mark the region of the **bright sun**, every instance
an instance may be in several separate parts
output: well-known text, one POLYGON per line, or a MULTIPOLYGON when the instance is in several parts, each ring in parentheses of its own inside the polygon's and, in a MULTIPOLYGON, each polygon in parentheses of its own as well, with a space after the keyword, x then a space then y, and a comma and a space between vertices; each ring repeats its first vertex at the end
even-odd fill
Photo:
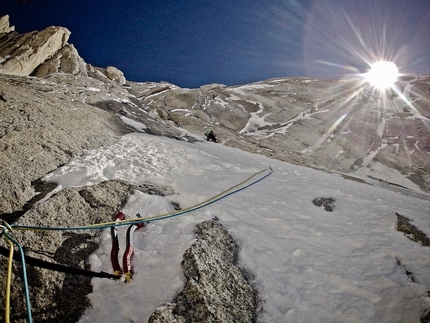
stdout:
POLYGON ((365 74, 365 78, 367 82, 368 82, 375 87, 380 90, 385 90, 393 86, 393 85, 397 80, 400 74, 397 66, 393 62, 385 61, 378 61, 378 62, 371 64, 369 72, 365 74))

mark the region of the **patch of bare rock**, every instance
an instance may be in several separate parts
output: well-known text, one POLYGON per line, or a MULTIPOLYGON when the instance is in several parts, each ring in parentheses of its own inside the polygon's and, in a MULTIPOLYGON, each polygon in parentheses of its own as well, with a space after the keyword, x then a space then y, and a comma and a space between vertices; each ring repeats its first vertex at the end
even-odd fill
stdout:
POLYGON ((148 323, 192 323, 211 322, 228 323, 232 322, 243 323, 256 322, 257 292, 249 283, 245 272, 236 265, 238 254, 238 245, 218 221, 206 221, 196 225, 196 235, 197 241, 183 254, 182 269, 187 281, 183 291, 176 297, 174 302, 159 307, 150 317, 148 323))
MULTIPOLYGON (((173 189, 169 187, 160 187, 149 183, 136 186, 120 180, 112 180, 95 185, 84 187, 73 187, 61 190, 55 193, 47 200, 35 206, 14 223, 21 225, 48 227, 74 227, 107 222, 111 221, 113 216, 133 192, 138 191, 146 194, 166 196, 173 193, 173 189)), ((90 304, 86 295, 92 291, 91 278, 84 276, 50 270, 28 265, 27 271, 33 320, 37 322, 68 322, 72 323, 78 321, 82 313, 90 304)), ((13 237, 22 245, 26 255, 50 263, 64 265, 71 268, 91 270, 87 260, 88 256, 98 248, 100 230, 78 231, 74 230, 58 231, 27 231, 13 230, 13 237)), ((21 265, 19 261, 13 261, 13 284, 11 294, 12 322, 26 322, 26 308, 22 291, 21 265)), ((5 283, 3 278, 0 282, 0 299, 5 299, 5 283)), ((0 257, 1 272, 7 272, 5 257, 0 257)), ((1 242, 0 250, 3 255, 8 254, 8 247, 1 242)), ((4 306, 0 310, 0 317, 4 318, 4 306)))
POLYGON ((410 219, 398 213, 396 213, 397 221, 397 230, 404 233, 406 237, 415 242, 419 243, 424 246, 430 247, 430 240, 424 232, 423 232, 413 224, 412 224, 410 219))

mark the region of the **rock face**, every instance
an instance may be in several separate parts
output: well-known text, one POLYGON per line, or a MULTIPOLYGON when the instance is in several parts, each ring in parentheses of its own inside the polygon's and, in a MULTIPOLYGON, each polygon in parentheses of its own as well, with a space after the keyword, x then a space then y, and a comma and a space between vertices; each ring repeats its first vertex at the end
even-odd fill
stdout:
MULTIPOLYGON (((131 185, 124 181, 114 180, 87 187, 77 187, 64 189, 56 193, 45 202, 37 205, 15 223, 22 225, 49 226, 53 227, 64 226, 76 226, 107 222, 111 221, 118 207, 122 205, 133 192, 138 191, 148 194, 166 195, 174 193, 170 187, 159 187, 151 184, 131 185)), ((34 266, 27 266, 31 303, 33 310, 33 321, 38 322, 77 322, 83 310, 90 305, 86 295, 92 291, 91 278, 44 269, 34 266)), ((52 263, 57 263, 73 268, 90 270, 87 257, 98 248, 98 230, 81 231, 14 231, 13 236, 24 247, 26 255, 52 263)), ((17 287, 12 289, 11 304, 13 312, 12 322, 27 322, 19 317, 25 313, 25 307, 22 291, 21 271, 19 262, 14 261, 13 281, 17 287)), ((0 298, 5 299, 3 279, 0 283, 0 298)), ((1 271, 6 273, 5 257, 1 257, 1 271)), ((4 306, 0 311, 0 315, 4 318, 4 306)), ((3 244, 1 248, 5 251, 3 244)))
POLYGON ((0 34, 4 33, 8 33, 14 31, 14 27, 13 26, 11 27, 9 23, 9 17, 7 14, 6 16, 0 17, 0 34))
POLYGON ((50 58, 45 61, 40 65, 36 68, 32 75, 38 77, 43 77, 50 74, 59 72, 72 74, 80 76, 87 76, 87 67, 84 61, 79 55, 77 51, 74 46, 70 44, 66 44, 60 49, 50 58))
POLYGON ((183 271, 187 281, 183 290, 176 298, 174 303, 165 305, 157 309, 149 319, 148 323, 189 323, 218 322, 222 323, 237 322, 249 323, 256 321, 256 298, 257 294, 253 287, 249 284, 243 271, 235 265, 238 255, 238 246, 218 221, 207 221, 196 225, 196 231, 197 241, 185 252, 182 263, 183 271))
POLYGON ((51 74, 42 79, 33 77, 23 77, 0 75, 0 182, 4 184, 0 186, 0 216, 9 218, 15 212, 20 212, 27 208, 26 204, 34 197, 35 193, 33 182, 68 161, 71 157, 82 154, 85 149, 91 149, 112 143, 123 134, 135 131, 157 134, 179 139, 193 140, 167 123, 154 118, 145 111, 135 97, 125 89, 101 74, 90 68, 89 73, 96 74, 99 79, 62 73, 51 74), (129 120, 141 125, 140 130, 128 125, 129 120))
MULTIPOLYGON (((5 185, 0 185, 0 193, 3 197, 0 202, 0 214, 10 213, 21 210, 26 202, 32 198, 35 193, 31 183, 64 163, 73 156, 82 154, 84 149, 96 148, 102 145, 111 143, 122 134, 127 133, 127 129, 119 118, 103 110, 78 101, 74 101, 70 95, 75 90, 73 77, 61 89, 52 81, 0 75, 0 91, 2 98, 0 102, 0 148, 1 152, 0 163, 0 180, 5 185)), ((81 88, 85 88, 84 82, 81 88)), ((86 91, 91 94, 94 92, 86 91)))
POLYGON ((9 33, 2 37, 0 45, 0 51, 2 58, 0 69, 0 73, 21 76, 28 76, 42 63, 53 56, 59 49, 65 45, 70 35, 70 31, 63 27, 49 27, 40 32, 33 32, 21 35, 15 32, 9 33))

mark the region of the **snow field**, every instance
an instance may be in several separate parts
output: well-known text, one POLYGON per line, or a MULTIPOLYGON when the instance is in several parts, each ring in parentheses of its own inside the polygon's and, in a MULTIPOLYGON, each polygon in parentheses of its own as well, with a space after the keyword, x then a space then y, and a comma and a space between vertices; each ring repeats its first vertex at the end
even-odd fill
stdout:
MULTIPOLYGON (((50 180, 58 181, 62 187, 88 185, 111 179, 118 178, 137 184, 149 182, 172 187, 175 194, 163 197, 136 193, 130 197, 123 211, 132 218, 138 211, 143 217, 175 211, 170 201, 176 201, 184 208, 197 204, 244 180, 253 174, 272 165, 274 170, 272 175, 256 184, 197 211, 174 218, 154 222, 135 232, 134 279, 130 284, 102 279, 93 279, 93 292, 89 295, 92 305, 79 322, 147 322, 150 315, 161 303, 171 301, 185 284, 180 265, 183 253, 195 240, 193 232, 196 223, 217 217, 241 246, 239 264, 251 273, 252 282, 259 292, 260 308, 258 322, 417 322, 424 309, 430 307, 427 291, 430 284, 430 250, 413 242, 396 230, 395 211, 421 224, 420 229, 430 235, 430 202, 344 179, 340 176, 285 163, 211 143, 192 144, 143 134, 131 134, 125 136, 114 145, 89 151, 48 176, 50 180), (311 200, 320 196, 336 198, 334 213, 312 205, 311 200), (411 282, 397 259, 409 271, 414 273, 419 284, 411 282)), ((105 229, 100 238, 100 249, 90 257, 93 271, 110 271, 110 231, 105 229)), ((120 242, 120 258, 125 249, 125 226, 118 229, 120 242)))

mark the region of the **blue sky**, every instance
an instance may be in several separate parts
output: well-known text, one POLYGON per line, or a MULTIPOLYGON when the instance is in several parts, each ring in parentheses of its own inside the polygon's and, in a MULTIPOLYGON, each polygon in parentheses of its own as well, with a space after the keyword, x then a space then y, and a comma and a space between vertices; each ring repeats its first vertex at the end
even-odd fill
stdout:
POLYGON ((91 0, 83 1, 73 0, 32 0, 27 4, 21 4, 14 0, 2 0, 0 15, 9 14, 11 23, 19 33, 40 30, 52 25, 67 27, 72 33, 69 42, 74 45, 87 63, 100 67, 115 66, 124 72, 126 79, 134 81, 167 81, 183 87, 194 87, 215 82, 229 85, 242 84, 274 77, 289 76, 311 76, 336 77, 350 70, 350 65, 361 70, 367 65, 340 39, 344 38, 353 43, 358 43, 356 35, 351 35, 351 18, 359 31, 367 35, 381 35, 381 22, 385 21, 390 31, 396 25, 397 38, 406 42, 416 37, 413 44, 407 46, 419 48, 410 60, 417 66, 409 72, 430 72, 429 53, 430 37, 423 32, 429 30, 430 12, 428 0, 363 0, 358 2, 350 0, 331 0, 323 1, 269 0, 195 0, 181 1, 133 0, 113 1, 91 0), (375 4, 386 3, 386 7, 378 5, 379 9, 375 10, 375 4), (406 35, 398 35, 400 30, 406 35), (407 4, 406 10, 401 4, 407 4))

